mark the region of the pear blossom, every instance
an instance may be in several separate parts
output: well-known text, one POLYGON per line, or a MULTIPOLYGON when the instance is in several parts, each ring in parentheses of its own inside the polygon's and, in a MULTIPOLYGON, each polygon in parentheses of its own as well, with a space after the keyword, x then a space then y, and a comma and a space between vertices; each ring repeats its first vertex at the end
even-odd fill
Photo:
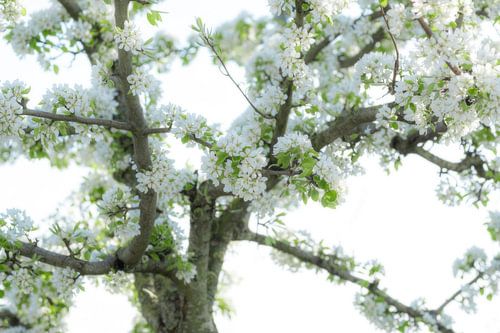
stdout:
POLYGON ((139 31, 132 21, 125 21, 123 29, 117 28, 115 34, 115 41, 118 45, 119 48, 124 50, 133 54, 137 54, 142 51, 143 43, 139 35, 139 31))

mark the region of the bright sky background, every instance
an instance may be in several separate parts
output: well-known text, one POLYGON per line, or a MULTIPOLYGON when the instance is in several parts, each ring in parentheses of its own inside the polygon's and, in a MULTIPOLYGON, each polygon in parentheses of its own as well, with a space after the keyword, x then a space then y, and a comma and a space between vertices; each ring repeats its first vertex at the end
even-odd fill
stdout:
MULTIPOLYGON (((308 229, 317 240, 324 239, 326 244, 339 245, 359 260, 379 259, 387 270, 381 286, 387 287, 390 294, 408 303, 422 296, 434 308, 460 287, 460 281, 453 278, 451 269, 453 261, 472 245, 484 246, 491 254, 499 248, 490 241, 484 227, 487 211, 469 206, 450 208, 438 202, 434 193, 438 180, 438 169, 416 157, 408 157, 399 171, 387 177, 375 158, 365 159, 366 175, 348 181, 349 194, 344 204, 334 211, 313 205, 290 212, 285 219, 293 229, 308 229)), ((269 257, 268 249, 254 244, 237 244, 230 249, 224 269, 231 274, 235 282, 223 292, 237 312, 230 319, 218 316, 216 320, 221 333, 286 332, 345 333, 378 332, 352 305, 357 288, 349 285, 338 286, 326 281, 326 274, 307 271, 292 273, 275 265, 269 257)), ((14 163, 0 166, 0 212, 10 207, 26 209, 35 220, 42 223, 50 223, 45 219, 82 180, 87 171, 76 166, 63 171, 52 170, 46 161, 32 162, 21 160, 14 163)), ((190 111, 204 114, 210 121, 227 124, 246 108, 245 102, 232 85, 212 64, 207 54, 203 51, 191 67, 176 66, 163 79, 164 99, 178 104, 190 111)), ((79 294, 67 321, 69 333, 104 332, 128 332, 136 312, 124 296, 113 295, 89 285, 86 292, 79 294)), ((160 27, 181 39, 187 36, 196 16, 202 17, 208 26, 215 26, 235 17, 243 10, 259 15, 267 14, 266 0, 242 1, 231 0, 195 1, 169 0, 157 8, 168 11, 160 27)), ((33 57, 18 60, 2 40, 0 44, 0 65, 1 81, 21 79, 32 86, 31 100, 37 101, 54 83, 88 84, 90 76, 86 57, 78 58, 70 67, 62 65, 59 75, 42 71, 33 57)), ((491 302, 481 301, 476 315, 467 315, 451 307, 459 331, 475 333, 500 333, 500 302, 498 297, 491 302)), ((28 11, 45 6, 45 1, 29 1, 28 11)), ((242 77, 242 70, 234 68, 236 75, 242 77)), ((173 151, 180 156, 184 151, 173 151)))

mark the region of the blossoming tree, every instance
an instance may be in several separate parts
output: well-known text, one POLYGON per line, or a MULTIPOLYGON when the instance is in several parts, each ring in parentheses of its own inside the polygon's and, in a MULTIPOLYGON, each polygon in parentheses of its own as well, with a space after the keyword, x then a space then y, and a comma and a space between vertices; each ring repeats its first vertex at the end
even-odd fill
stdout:
MULTIPOLYGON (((453 302, 461 303, 465 311, 473 310, 476 297, 494 297, 500 277, 500 255, 488 260, 483 250, 473 247, 453 267, 465 285, 436 308, 428 308, 422 300, 406 305, 381 286, 383 267, 377 263, 360 263, 337 248, 318 243, 285 229, 281 212, 298 202, 316 201, 333 210, 345 197, 344 179, 362 172, 358 160, 361 155, 378 155, 386 167, 399 165, 406 155, 415 154, 440 167, 442 180, 437 192, 441 200, 454 205, 466 200, 485 205, 500 182, 500 160, 497 155, 500 117, 500 42, 498 38, 500 2, 480 0, 359 0, 269 0, 271 15, 258 19, 243 15, 212 32, 198 18, 193 25, 196 38, 181 45, 161 31, 146 41, 138 28, 137 20, 145 17, 153 27, 161 23, 162 13, 154 8, 158 1, 136 0, 56 0, 51 8, 27 15, 18 0, 0 0, 0 29, 18 55, 36 55, 44 68, 58 72, 58 57, 63 54, 87 58, 92 65, 92 87, 57 85, 47 90, 41 101, 30 101, 30 88, 20 81, 0 83, 0 147, 2 160, 12 160, 19 156, 49 159, 54 166, 64 167, 70 160, 93 168, 95 173, 70 200, 72 214, 62 210, 54 215, 50 232, 40 234, 24 211, 12 209, 0 214, 0 326, 3 332, 62 332, 61 321, 83 279, 98 276, 113 288, 130 292, 145 320, 134 327, 135 332, 217 333, 213 317, 214 308, 225 306, 217 295, 225 253, 232 242, 246 241, 272 247, 290 263, 326 271, 334 282, 355 284, 361 288, 354 302, 375 326, 389 332, 417 332, 424 328, 437 332, 455 332, 446 307, 453 302), (201 116, 187 112, 181 106, 160 104, 162 89, 152 72, 164 72, 174 57, 188 64, 201 46, 209 49, 215 64, 234 85, 232 93, 244 95, 249 108, 224 132, 201 116), (199 166, 177 169, 165 140, 175 136, 182 144, 198 148, 204 155, 199 166), (434 153, 431 146, 441 143, 458 146, 464 154, 459 162, 447 161, 434 153), (230 61, 246 67, 246 82, 237 82, 226 66, 230 61), (254 231, 256 217, 265 228, 254 231)), ((500 213, 493 211, 486 227, 494 241, 500 240, 500 213)))

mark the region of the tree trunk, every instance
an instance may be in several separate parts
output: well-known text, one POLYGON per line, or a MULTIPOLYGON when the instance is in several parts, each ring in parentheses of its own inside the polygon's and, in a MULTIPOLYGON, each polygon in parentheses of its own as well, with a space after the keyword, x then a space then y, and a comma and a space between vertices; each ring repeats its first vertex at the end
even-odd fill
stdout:
MULTIPOLYGON (((206 195, 202 189, 193 193, 191 198, 190 229, 188 252, 190 261, 196 268, 196 277, 187 285, 182 288, 177 287, 174 282, 164 276, 135 274, 135 286, 137 290, 143 316, 156 333, 218 333, 213 318, 213 296, 209 296, 209 281, 211 281, 210 287, 216 289, 217 282, 213 282, 214 276, 218 279, 218 273, 210 272, 210 253, 212 226, 216 220, 214 212, 215 200, 206 195)), ((223 258, 225 251, 224 246, 224 253, 217 253, 223 258)))

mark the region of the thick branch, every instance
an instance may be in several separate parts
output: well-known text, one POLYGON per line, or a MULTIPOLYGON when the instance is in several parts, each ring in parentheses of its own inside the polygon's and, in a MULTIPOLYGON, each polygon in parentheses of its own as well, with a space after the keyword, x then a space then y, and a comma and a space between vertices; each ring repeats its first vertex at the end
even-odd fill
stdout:
MULTIPOLYGON (((308 51, 304 57, 304 61, 307 65, 308 64, 316 60, 319 53, 331 43, 331 41, 330 37, 326 37, 319 42, 311 46, 311 47, 308 51)), ((335 38, 339 35, 337 35, 333 38, 335 38)))
POLYGON ((459 162, 450 162, 439 157, 421 147, 416 146, 412 152, 420 156, 443 169, 454 171, 460 173, 470 169, 474 168, 477 174, 480 178, 489 179, 494 179, 496 175, 490 175, 486 174, 484 167, 486 163, 480 156, 476 155, 468 155, 463 159, 459 162))
POLYGON ((374 50, 378 42, 382 41, 385 36, 385 30, 381 27, 370 37, 372 37, 371 41, 367 44, 356 54, 350 57, 339 57, 339 68, 346 68, 350 67, 354 65, 365 55, 369 53, 374 50))
POLYGON ((71 18, 75 20, 75 21, 79 19, 80 14, 82 10, 77 1, 73 0, 58 0, 58 1, 65 9, 71 17, 71 18))
MULTIPOLYGON (((372 51, 375 47, 377 42, 381 41, 384 36, 384 32, 382 28, 379 28, 372 36, 372 41, 364 47, 355 55, 351 57, 345 58, 339 57, 339 66, 342 68, 351 67, 358 61, 366 54, 372 51)), ((334 40, 342 35, 340 33, 333 36, 328 36, 311 46, 311 47, 304 57, 304 60, 306 64, 316 61, 319 54, 324 49, 334 40)), ((368 16, 370 20, 374 20, 382 16, 382 11, 377 11, 368 16)), ((352 27, 354 30, 354 25, 361 17, 354 21, 352 27)))
MULTIPOLYGON (((78 21, 81 13, 82 9, 76 0, 57 0, 66 10, 73 20, 78 21)), ((95 61, 92 56, 98 48, 98 44, 102 41, 102 37, 99 33, 95 38, 97 42, 95 45, 89 45, 89 43, 84 43, 82 40, 81 42, 84 48, 86 54, 91 64, 95 64, 95 61)))
MULTIPOLYGON (((255 242, 261 245, 267 246, 292 256, 297 259, 305 263, 313 265, 326 271, 330 274, 339 278, 342 280, 347 281, 368 289, 371 293, 384 299, 386 303, 396 308, 398 312, 406 314, 411 317, 425 322, 424 313, 407 305, 406 305, 387 294, 384 290, 380 289, 377 284, 354 275, 349 271, 335 263, 335 257, 329 256, 318 256, 312 252, 300 249, 299 247, 293 246, 283 241, 273 239, 273 241, 268 242, 266 236, 248 231, 240 236, 239 240, 243 240, 255 242)), ((439 331, 446 333, 454 333, 453 329, 449 329, 438 323, 439 331)), ((434 323, 427 323, 432 325, 434 323)))
POLYGON ((74 115, 64 115, 47 112, 28 109, 24 109, 23 115, 39 118, 48 119, 54 121, 61 121, 71 123, 78 123, 88 125, 95 125, 104 127, 130 131, 132 128, 129 124, 124 122, 106 119, 92 118, 83 117, 74 115))
POLYGON ((420 156, 432 163, 443 169, 461 173, 472 168, 475 170, 478 177, 488 180, 495 179, 498 177, 497 173, 493 172, 491 174, 486 172, 485 167, 488 163, 478 155, 468 153, 460 162, 450 162, 440 157, 421 147, 420 144, 421 144, 438 137, 448 129, 444 123, 438 123, 434 130, 430 130, 425 134, 421 135, 417 132, 408 135, 406 139, 396 136, 392 139, 391 146, 401 154, 405 155, 410 154, 415 154, 420 156))
POLYGON ((12 312, 7 309, 0 309, 0 328, 4 327, 2 324, 5 320, 9 326, 6 327, 9 327, 23 326, 25 325, 21 325, 21 323, 19 319, 16 314, 12 312))
POLYGON ((118 270, 125 270, 126 272, 151 273, 160 274, 171 278, 175 278, 174 269, 168 269, 167 263, 163 262, 149 261, 140 264, 130 269, 121 266, 121 262, 116 256, 110 255, 103 260, 94 262, 82 260, 69 255, 65 255, 44 249, 36 245, 28 243, 22 242, 19 252, 22 256, 34 259, 40 262, 48 264, 55 267, 64 268, 70 268, 83 275, 101 275, 118 270))
POLYGON ((355 129, 362 124, 375 121, 378 110, 382 105, 362 108, 341 115, 337 118, 327 124, 327 128, 319 132, 312 135, 311 140, 314 149, 318 151, 339 138, 353 134, 355 129))
MULTIPOLYGON (((138 97, 130 93, 130 85, 126 79, 132 72, 132 54, 119 48, 118 53, 118 62, 115 70, 117 85, 120 89, 127 112, 128 122, 134 131, 133 139, 134 149, 134 160, 139 170, 146 170, 150 169, 152 164, 148 141, 148 136, 142 132, 147 128, 140 102, 138 97)), ((140 234, 134 237, 126 248, 120 250, 118 254, 119 259, 127 266, 133 267, 139 262, 148 245, 156 216, 156 209, 157 195, 152 189, 145 193, 140 193, 140 216, 139 220, 140 230, 140 234)), ((128 19, 128 10, 129 0, 115 0, 115 20, 117 27, 123 29, 125 21, 128 19)))

